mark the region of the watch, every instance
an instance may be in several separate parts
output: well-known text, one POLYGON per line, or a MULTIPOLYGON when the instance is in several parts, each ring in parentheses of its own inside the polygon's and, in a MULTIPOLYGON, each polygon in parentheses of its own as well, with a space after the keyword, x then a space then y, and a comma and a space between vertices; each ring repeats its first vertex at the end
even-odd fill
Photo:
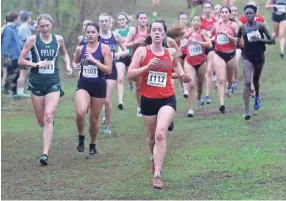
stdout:
POLYGON ((39 63, 36 63, 36 67, 39 68, 39 63))

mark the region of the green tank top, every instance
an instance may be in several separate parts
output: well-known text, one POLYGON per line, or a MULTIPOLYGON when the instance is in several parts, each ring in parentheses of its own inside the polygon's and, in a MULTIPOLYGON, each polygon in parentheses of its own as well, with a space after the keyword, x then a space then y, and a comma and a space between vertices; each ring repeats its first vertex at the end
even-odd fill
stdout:
POLYGON ((32 56, 32 61, 36 63, 40 61, 42 61, 46 59, 50 62, 49 66, 45 68, 31 68, 30 75, 30 81, 31 83, 40 84, 59 84, 60 82, 59 70, 58 65, 58 57, 59 45, 55 35, 53 33, 52 36, 52 40, 49 44, 45 44, 41 39, 39 34, 37 34, 36 37, 36 41, 34 46, 31 50, 32 56))
MULTIPOLYGON (((123 37, 125 40, 130 30, 130 26, 129 26, 124 30, 118 29, 117 33, 122 37, 123 37)), ((132 54, 132 48, 127 49, 129 50, 128 56, 131 56, 132 54)))

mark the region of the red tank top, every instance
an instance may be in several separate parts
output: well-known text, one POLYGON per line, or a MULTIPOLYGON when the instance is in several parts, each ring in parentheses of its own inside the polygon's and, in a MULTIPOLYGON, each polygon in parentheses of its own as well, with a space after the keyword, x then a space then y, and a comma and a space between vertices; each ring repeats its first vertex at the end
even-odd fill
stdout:
POLYGON ((167 48, 165 48, 165 53, 161 56, 155 56, 148 45, 146 48, 146 55, 145 60, 141 63, 140 67, 146 66, 149 62, 149 61, 155 57, 159 58, 160 60, 158 64, 154 69, 148 70, 143 73, 141 77, 140 84, 140 94, 145 97, 150 98, 158 99, 161 98, 167 98, 174 95, 174 91, 173 86, 171 82, 172 70, 172 61, 167 48))
POLYGON ((208 31, 212 31, 211 30, 216 22, 216 19, 213 17, 211 17, 211 20, 207 20, 204 16, 202 19, 202 22, 201 29, 204 29, 208 31))
MULTIPOLYGON (((137 26, 135 29, 135 35, 133 39, 133 41, 141 37, 146 38, 147 38, 147 37, 149 34, 149 30, 147 27, 147 31, 144 33, 143 34, 139 32, 139 30, 137 26)), ((136 50, 139 46, 140 45, 137 45, 133 47, 132 50, 132 58, 136 50)))
POLYGON ((195 32, 191 33, 190 37, 188 39, 188 46, 187 44, 188 51, 187 55, 186 60, 190 65, 194 66, 202 64, 205 60, 206 62, 205 48, 201 45, 197 43, 198 44, 195 44, 191 41, 194 39, 200 41, 204 41, 204 39, 202 35, 201 31, 197 32, 195 32))
POLYGON ((215 33, 215 50, 218 51, 225 52, 233 50, 237 49, 236 48, 236 44, 228 38, 225 34, 223 34, 219 33, 223 30, 226 30, 229 35, 234 36, 235 36, 235 33, 233 27, 231 26, 231 22, 230 22, 227 24, 220 23, 218 27, 216 28, 215 33))

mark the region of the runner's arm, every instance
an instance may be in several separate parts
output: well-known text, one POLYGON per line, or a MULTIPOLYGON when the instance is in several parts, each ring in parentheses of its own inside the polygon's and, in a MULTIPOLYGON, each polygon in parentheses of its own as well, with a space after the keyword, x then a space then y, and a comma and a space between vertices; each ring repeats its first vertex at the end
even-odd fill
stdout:
POLYGON ((204 41, 198 41, 199 44, 206 48, 212 48, 212 43, 207 33, 207 31, 203 30, 202 31, 202 35, 204 39, 204 41))
POLYGON ((130 30, 126 38, 125 42, 125 46, 128 48, 132 48, 136 45, 133 40, 135 35, 135 28, 134 28, 130 30))
POLYGON ((98 68, 104 72, 109 75, 112 73, 112 62, 113 62, 112 60, 111 51, 109 47, 109 46, 102 44, 102 53, 104 57, 104 64, 103 64, 100 62, 96 60, 96 61, 95 65, 96 64, 98 68))
POLYGON ((147 66, 140 67, 140 65, 142 61, 143 57, 145 57, 146 52, 145 47, 139 47, 135 52, 132 59, 131 63, 129 67, 127 75, 128 79, 134 79, 138 77, 149 68, 149 64, 145 65, 147 66))
MULTIPOLYGON (((33 35, 29 37, 22 50, 19 58, 18 63, 21 66, 28 66, 34 68, 36 68, 38 64, 25 59, 29 51, 31 50, 35 43, 36 39, 36 35, 33 35)), ((40 62, 39 60, 38 62, 40 62)))
POLYGON ((265 3, 265 7, 266 9, 270 8, 274 8, 275 6, 272 2, 272 0, 267 0, 266 5, 265 3))
POLYGON ((271 36, 268 29, 265 25, 266 24, 261 23, 261 27, 262 31, 266 37, 266 39, 262 39, 262 37, 259 41, 261 42, 269 45, 273 45, 274 43, 274 41, 271 36))
POLYGON ((122 52, 118 53, 117 53, 119 57, 124 57, 128 55, 129 51, 126 46, 124 42, 124 40, 119 34, 115 33, 116 41, 117 39, 118 44, 122 50, 122 52))
POLYGON ((178 57, 175 49, 173 48, 168 48, 170 54, 172 58, 172 60, 173 68, 178 77, 179 78, 180 78, 185 75, 185 73, 181 65, 180 65, 178 57))
POLYGON ((70 58, 66 49, 63 37, 59 35, 56 36, 58 41, 59 41, 60 49, 61 52, 64 57, 64 60, 67 68, 70 67, 71 61, 70 63, 70 58))

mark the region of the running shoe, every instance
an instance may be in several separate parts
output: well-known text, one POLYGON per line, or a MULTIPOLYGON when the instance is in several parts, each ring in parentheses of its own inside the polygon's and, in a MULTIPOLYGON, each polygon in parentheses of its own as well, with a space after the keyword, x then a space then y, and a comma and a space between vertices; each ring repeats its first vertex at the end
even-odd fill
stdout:
POLYGON ((174 127, 174 122, 172 121, 168 128, 168 131, 171 131, 169 132, 173 131, 174 127))
POLYGON ((211 98, 208 96, 206 96, 205 99, 206 104, 210 104, 211 102, 211 98))
POLYGON ((22 93, 18 93, 17 95, 21 98, 26 98, 30 97, 30 94, 22 93))
POLYGON ((188 91, 186 89, 183 94, 184 99, 185 98, 188 98, 188 91))
POLYGON ((164 187, 164 183, 163 185, 162 178, 159 176, 155 176, 153 180, 153 188, 159 189, 163 189, 164 187))
POLYGON ((142 117, 141 108, 142 107, 137 107, 137 117, 142 117))
POLYGON ((201 110, 202 107, 203 109, 204 101, 203 99, 200 99, 198 105, 198 106, 201 110))
POLYGON ((228 88, 227 92, 227 96, 230 98, 232 96, 233 92, 233 88, 231 87, 232 88, 228 88))
POLYGON ((105 125, 106 121, 105 123, 105 117, 102 118, 103 125, 105 125))
POLYGON ((44 154, 42 154, 40 158, 40 163, 45 166, 48 165, 48 155, 44 154))
POLYGON ((219 110, 221 113, 225 113, 225 109, 226 109, 224 105, 221 105, 219 109, 219 110))
POLYGON ((111 131, 108 127, 104 127, 103 133, 109 135, 111 135, 111 131))
POLYGON ((119 109, 122 110, 124 109, 124 107, 123 103, 119 103, 118 106, 119 109))
POLYGON ((260 103, 260 97, 258 96, 259 97, 255 97, 254 102, 254 110, 259 110, 261 104, 260 103))
POLYGON ((90 144, 90 155, 93 156, 96 154, 97 154, 96 144, 90 144))
POLYGON ((194 117, 195 115, 195 114, 194 110, 190 109, 188 111, 187 117, 194 117))
POLYGON ((84 152, 85 147, 84 146, 84 137, 86 136, 80 136, 78 137, 78 141, 77 148, 78 152, 84 152))
POLYGON ((238 90, 239 89, 239 85, 238 81, 235 81, 233 84, 233 90, 238 90))
POLYGON ((245 120, 249 120, 251 118, 251 114, 252 113, 248 112, 244 114, 243 117, 245 120))
POLYGON ((282 58, 284 58, 284 53, 282 51, 280 54, 281 59, 282 58))

